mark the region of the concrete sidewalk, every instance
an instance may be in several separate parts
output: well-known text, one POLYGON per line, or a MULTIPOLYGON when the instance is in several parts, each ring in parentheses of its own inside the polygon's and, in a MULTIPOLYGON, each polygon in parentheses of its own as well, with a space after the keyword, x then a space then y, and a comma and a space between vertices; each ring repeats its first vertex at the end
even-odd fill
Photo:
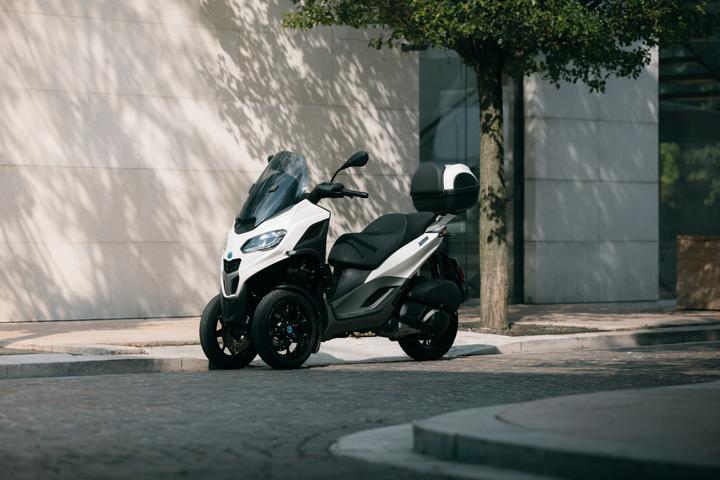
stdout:
POLYGON ((568 396, 503 406, 464 410, 415 422, 412 426, 401 426, 362 432, 342 438, 333 447, 333 453, 411 468, 421 471, 473 478, 521 478, 556 477, 586 479, 595 478, 720 478, 720 381, 702 384, 568 396), (382 451, 380 445, 387 445, 390 437, 396 446, 382 451))
POLYGON ((0 354, 4 348, 23 350, 34 350, 48 352, 87 353, 143 353, 142 347, 198 344, 199 317, 186 318, 138 319, 99 320, 5 323, 0 323, 0 354), (78 350, 85 348, 85 352, 78 350))
MULTIPOLYGON (((509 335, 522 335, 539 332, 554 333, 566 333, 575 332, 635 330, 654 328, 702 325, 720 322, 720 311, 678 311, 674 300, 650 302, 600 303, 574 304, 532 305, 509 305, 508 310, 508 318, 511 325, 509 335)), ((460 310, 461 327, 472 328, 480 322, 479 306, 463 306, 460 310)))
MULTIPOLYGON (((199 318, 170 318, 60 322, 14 323, 0 324, 0 379, 45 376, 207 370, 208 366, 198 340, 199 318)), ((560 306, 549 307, 521 306, 525 316, 515 322, 544 322, 540 332, 552 332, 544 335, 524 335, 511 331, 508 336, 476 331, 461 331, 448 357, 489 354, 576 350, 720 340, 720 312, 677 313, 673 311, 629 312, 596 311, 591 315, 602 315, 603 319, 581 333, 568 333, 567 325, 578 322, 578 307, 560 306), (559 330, 547 330, 548 325, 559 330)), ((396 343, 383 338, 350 338, 325 341, 319 353, 311 356, 306 366, 320 366, 344 363, 402 361, 408 359, 396 343)), ((472 321, 472 307, 463 310, 462 322, 472 321)), ((257 358, 253 365, 264 366, 257 358)), ((592 309, 588 306, 582 306, 586 312, 592 309)), ((513 307, 515 316, 520 307, 513 307)))
MULTIPOLYGON (((143 353, 143 347, 190 345, 199 345, 198 331, 199 317, 181 318, 133 319, 0 323, 0 355, 4 349, 29 350, 66 353, 107 353, 124 354, 143 353)), ((613 332, 662 328, 720 325, 720 311, 675 311, 673 302, 638 302, 632 303, 557 305, 513 305, 509 307, 509 318, 513 328, 501 335, 490 334, 481 338, 489 340, 517 336, 529 336, 534 333, 576 333, 575 329, 584 332, 613 332), (540 328, 537 332, 530 331, 532 326, 540 328)), ((461 307, 460 314, 460 327, 473 325, 479 320, 479 307, 461 307)), ((498 343, 491 340, 490 345, 498 343)), ((504 339, 508 342, 516 340, 504 339)))

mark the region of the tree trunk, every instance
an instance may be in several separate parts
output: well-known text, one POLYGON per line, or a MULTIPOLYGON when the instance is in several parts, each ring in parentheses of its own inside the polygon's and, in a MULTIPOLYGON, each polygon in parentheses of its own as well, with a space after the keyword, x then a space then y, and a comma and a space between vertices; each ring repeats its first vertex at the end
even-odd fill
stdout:
POLYGON ((502 70, 499 59, 486 59, 475 67, 480 105, 480 157, 479 161, 480 207, 479 230, 481 326, 495 330, 508 329, 507 312, 508 286, 508 255, 506 213, 506 192, 504 174, 503 115, 502 70))

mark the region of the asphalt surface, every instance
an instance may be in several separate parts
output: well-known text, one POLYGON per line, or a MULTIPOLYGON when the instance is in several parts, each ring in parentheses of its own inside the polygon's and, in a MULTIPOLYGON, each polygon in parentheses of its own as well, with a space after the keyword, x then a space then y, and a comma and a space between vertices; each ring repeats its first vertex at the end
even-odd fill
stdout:
POLYGON ((4 480, 20 479, 151 478, 248 478, 379 479, 426 478, 412 472, 329 455, 328 446, 338 437, 360 430, 401 423, 458 409, 510 403, 577 393, 700 382, 720 379, 720 343, 709 343, 602 351, 484 356, 427 363, 417 362, 334 366, 282 372, 258 368, 187 374, 144 374, 0 381, 0 477, 4 480))

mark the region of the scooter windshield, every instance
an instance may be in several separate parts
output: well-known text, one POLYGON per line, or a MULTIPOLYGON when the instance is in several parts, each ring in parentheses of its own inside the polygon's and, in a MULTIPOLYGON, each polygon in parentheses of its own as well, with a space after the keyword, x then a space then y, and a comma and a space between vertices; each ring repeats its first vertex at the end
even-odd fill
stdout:
POLYGON ((249 196, 237 218, 236 226, 242 226, 244 231, 250 230, 277 213, 295 204, 301 197, 308 183, 308 172, 306 160, 303 156, 287 151, 283 151, 275 154, 251 190, 249 196))

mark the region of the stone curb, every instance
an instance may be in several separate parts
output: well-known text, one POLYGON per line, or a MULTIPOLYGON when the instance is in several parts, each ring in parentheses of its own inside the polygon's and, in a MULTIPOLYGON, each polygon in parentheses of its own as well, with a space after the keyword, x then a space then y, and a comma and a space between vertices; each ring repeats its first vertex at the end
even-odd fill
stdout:
MULTIPOLYGON (((158 358, 137 353, 145 353, 142 348, 104 345, 58 345, 54 346, 32 346, 47 352, 70 354, 46 360, 49 355, 18 355, 9 363, 0 363, 0 379, 50 377, 112 374, 143 373, 191 372, 208 371, 207 360, 195 358, 158 358), (23 363, 23 357, 36 357, 23 363)), ((720 324, 701 327, 678 327, 633 331, 585 333, 560 336, 536 336, 497 345, 458 345, 450 358, 480 355, 519 353, 534 353, 632 347, 710 341, 720 341, 720 324)), ((340 363, 362 363, 384 361, 405 361, 405 357, 388 357, 381 359, 354 360, 340 363)))
MULTIPOLYGON (((513 408, 528 409, 533 402, 468 409, 440 415, 412 423, 362 431, 339 438, 329 449, 335 455, 404 468, 423 473, 457 477, 499 480, 576 478, 581 479, 630 478, 666 479, 683 478, 711 479, 720 478, 720 462, 711 457, 702 458, 675 454, 672 450, 628 442, 618 442, 583 436, 581 431, 570 435, 545 431, 522 426, 503 419, 513 408)), ((710 388, 715 391, 720 381, 690 385, 663 387, 659 389, 687 389, 710 388)), ((580 397, 604 394, 581 394, 580 397)))
POLYGON ((40 361, 0 365, 0 379, 9 379, 95 375, 149 373, 191 372, 208 371, 208 360, 186 358, 151 358, 115 356, 107 356, 103 358, 96 356, 79 356, 69 360, 65 359, 58 361, 40 361))
POLYGON ((675 478, 714 479, 720 477, 720 468, 712 465, 671 461, 656 453, 599 440, 532 430, 508 423, 497 417, 508 405, 464 410, 419 421, 413 423, 413 452, 444 461, 514 469, 538 475, 585 479, 634 478, 670 479, 675 478))
POLYGON ((412 427, 411 423, 362 431, 342 437, 330 446, 330 452, 336 456, 352 458, 368 462, 411 470, 422 474, 469 479, 500 480, 554 480, 549 477, 526 473, 516 470, 484 465, 446 461, 419 454, 413 451, 412 427))
POLYGON ((720 324, 698 327, 674 327, 643 330, 583 333, 560 336, 541 336, 529 337, 502 345, 496 347, 498 353, 538 353, 556 351, 568 351, 590 349, 618 348, 712 341, 720 341, 720 324))
POLYGON ((66 353, 76 355, 90 355, 94 356, 105 355, 140 355, 148 353, 143 348, 135 346, 125 345, 86 344, 52 344, 48 345, 38 344, 22 343, 11 347, 15 350, 23 350, 32 353, 66 353))

